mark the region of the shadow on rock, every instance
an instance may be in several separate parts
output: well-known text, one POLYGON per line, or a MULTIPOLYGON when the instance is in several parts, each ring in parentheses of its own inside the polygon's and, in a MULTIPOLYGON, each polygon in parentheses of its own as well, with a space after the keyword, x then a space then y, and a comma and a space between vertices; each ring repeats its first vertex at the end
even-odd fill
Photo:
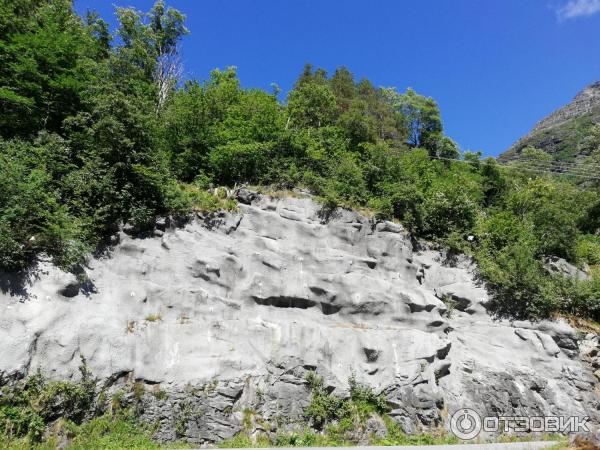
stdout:
POLYGON ((29 299, 31 295, 28 289, 33 283, 34 281, 39 279, 40 275, 40 270, 35 266, 31 267, 16 273, 8 273, 0 271, 0 292, 10 295, 12 297, 18 297, 24 300, 29 299))

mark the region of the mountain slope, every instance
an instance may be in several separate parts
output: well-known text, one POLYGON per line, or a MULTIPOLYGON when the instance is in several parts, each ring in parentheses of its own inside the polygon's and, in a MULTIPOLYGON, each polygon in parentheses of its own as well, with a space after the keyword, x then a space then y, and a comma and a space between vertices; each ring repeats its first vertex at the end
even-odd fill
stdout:
POLYGON ((597 81, 578 93, 573 101, 554 112, 536 124, 530 133, 520 139, 508 150, 499 156, 500 162, 507 162, 518 158, 524 148, 531 146, 541 149, 552 155, 557 160, 572 160, 587 156, 589 151, 584 142, 594 124, 600 123, 600 81, 597 81))

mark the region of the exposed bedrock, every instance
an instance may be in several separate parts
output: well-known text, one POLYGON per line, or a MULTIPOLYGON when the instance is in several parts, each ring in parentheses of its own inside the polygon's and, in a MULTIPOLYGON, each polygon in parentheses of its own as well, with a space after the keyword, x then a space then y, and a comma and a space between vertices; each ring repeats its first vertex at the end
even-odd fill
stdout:
POLYGON ((312 370, 323 376, 327 390, 345 395, 350 375, 387 396, 392 416, 407 432, 445 424, 448 414, 464 406, 492 415, 532 415, 589 416, 598 424, 599 399, 595 389, 599 345, 597 337, 580 335, 564 322, 497 322, 486 313, 487 290, 475 281, 473 265, 465 258, 451 267, 443 264, 444 255, 434 250, 414 250, 410 236, 397 223, 376 223, 354 212, 338 209, 325 224, 319 206, 309 198, 274 199, 245 193, 237 213, 199 217, 178 228, 162 222, 154 238, 137 239, 123 233, 109 255, 90 260, 85 281, 43 262, 26 281, 5 275, 0 281, 0 383, 40 369, 54 379, 76 379, 81 355, 85 356, 100 385, 109 394, 137 383, 143 387, 141 418, 158 425, 158 439, 184 438, 196 443, 213 442, 232 436, 241 429, 246 409, 274 427, 287 426, 300 418, 310 397, 305 375, 312 370))

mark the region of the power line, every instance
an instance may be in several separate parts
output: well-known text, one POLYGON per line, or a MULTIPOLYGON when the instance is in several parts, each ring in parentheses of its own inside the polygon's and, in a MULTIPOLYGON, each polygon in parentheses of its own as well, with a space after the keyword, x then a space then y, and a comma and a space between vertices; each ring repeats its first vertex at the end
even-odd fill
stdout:
POLYGON ((586 168, 590 168, 595 167, 600 169, 600 164, 588 162, 583 161, 582 163, 571 162, 565 161, 561 161, 555 160, 545 161, 533 158, 520 158, 520 159, 509 161, 507 165, 520 163, 523 162, 535 162, 560 165, 565 167, 586 168), (585 166, 582 165, 585 164, 585 166))
POLYGON ((546 170, 558 175, 564 175, 583 176, 591 178, 596 178, 600 175, 598 170, 591 168, 571 166, 564 166, 559 163, 553 164, 547 164, 533 161, 526 163, 505 165, 505 167, 511 167, 517 169, 521 168, 526 169, 531 169, 546 170))
POLYGON ((572 172, 564 171, 566 172, 559 172, 552 170, 545 170, 541 168, 533 166, 534 167, 529 167, 523 166, 519 167, 511 166, 500 166, 500 167, 508 169, 529 171, 534 172, 541 173, 545 173, 557 176, 569 176, 581 178, 588 180, 600 180, 600 177, 584 173, 572 172))
MULTIPOLYGON (((557 172, 556 170, 550 170, 550 167, 540 165, 540 163, 546 163, 538 160, 528 160, 528 164, 522 164, 518 165, 514 164, 502 164, 492 158, 493 163, 497 166, 505 169, 522 170, 541 173, 547 173, 553 175, 557 175, 570 176, 593 180, 600 180, 600 176, 598 176, 597 172, 590 172, 591 169, 572 167, 564 168, 565 170, 561 172, 557 172)), ((490 164, 490 162, 486 160, 478 160, 474 161, 464 160, 427 155, 428 158, 446 161, 480 165, 483 164, 490 164)), ((552 163, 552 161, 548 161, 548 163, 552 163)))
POLYGON ((559 164, 548 164, 533 162, 528 163, 514 164, 507 165, 504 167, 512 167, 516 169, 521 168, 533 168, 545 170, 549 170, 557 174, 573 174, 590 176, 594 177, 598 175, 598 170, 591 168, 593 169, 574 167, 566 167, 559 164))
MULTIPOLYGON (((561 175, 566 176, 570 176, 587 179, 588 180, 600 180, 600 176, 595 173, 591 174, 584 171, 578 171, 573 168, 569 169, 572 171, 561 172, 557 172, 544 167, 540 167, 539 165, 531 164, 529 166, 525 165, 517 166, 513 164, 502 164, 496 161, 498 160, 493 160, 496 166, 504 169, 523 170, 540 173, 546 173, 557 176, 561 175)), ((460 160, 428 155, 428 158, 446 161, 480 165, 483 164, 490 164, 490 162, 485 160, 470 161, 466 160, 460 160)))

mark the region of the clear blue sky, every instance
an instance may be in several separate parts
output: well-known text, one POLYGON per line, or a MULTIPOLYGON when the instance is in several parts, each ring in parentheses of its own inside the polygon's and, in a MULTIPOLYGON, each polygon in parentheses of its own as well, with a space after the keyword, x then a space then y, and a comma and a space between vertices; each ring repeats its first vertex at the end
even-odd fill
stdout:
MULTIPOLYGON (((213 68, 237 67, 243 86, 269 89, 274 81, 287 93, 306 61, 331 72, 338 66, 345 65, 359 78, 366 77, 379 86, 413 87, 419 93, 433 97, 440 105, 446 131, 463 149, 482 150, 487 155, 496 155, 507 148, 544 116, 570 100, 583 87, 600 78, 600 0, 243 0, 170 0, 169 4, 185 13, 191 34, 182 42, 183 58, 187 77, 205 79, 213 68)), ((99 11, 105 19, 114 24, 113 4, 149 10, 153 0, 75 0, 80 13, 89 8, 99 11)))

